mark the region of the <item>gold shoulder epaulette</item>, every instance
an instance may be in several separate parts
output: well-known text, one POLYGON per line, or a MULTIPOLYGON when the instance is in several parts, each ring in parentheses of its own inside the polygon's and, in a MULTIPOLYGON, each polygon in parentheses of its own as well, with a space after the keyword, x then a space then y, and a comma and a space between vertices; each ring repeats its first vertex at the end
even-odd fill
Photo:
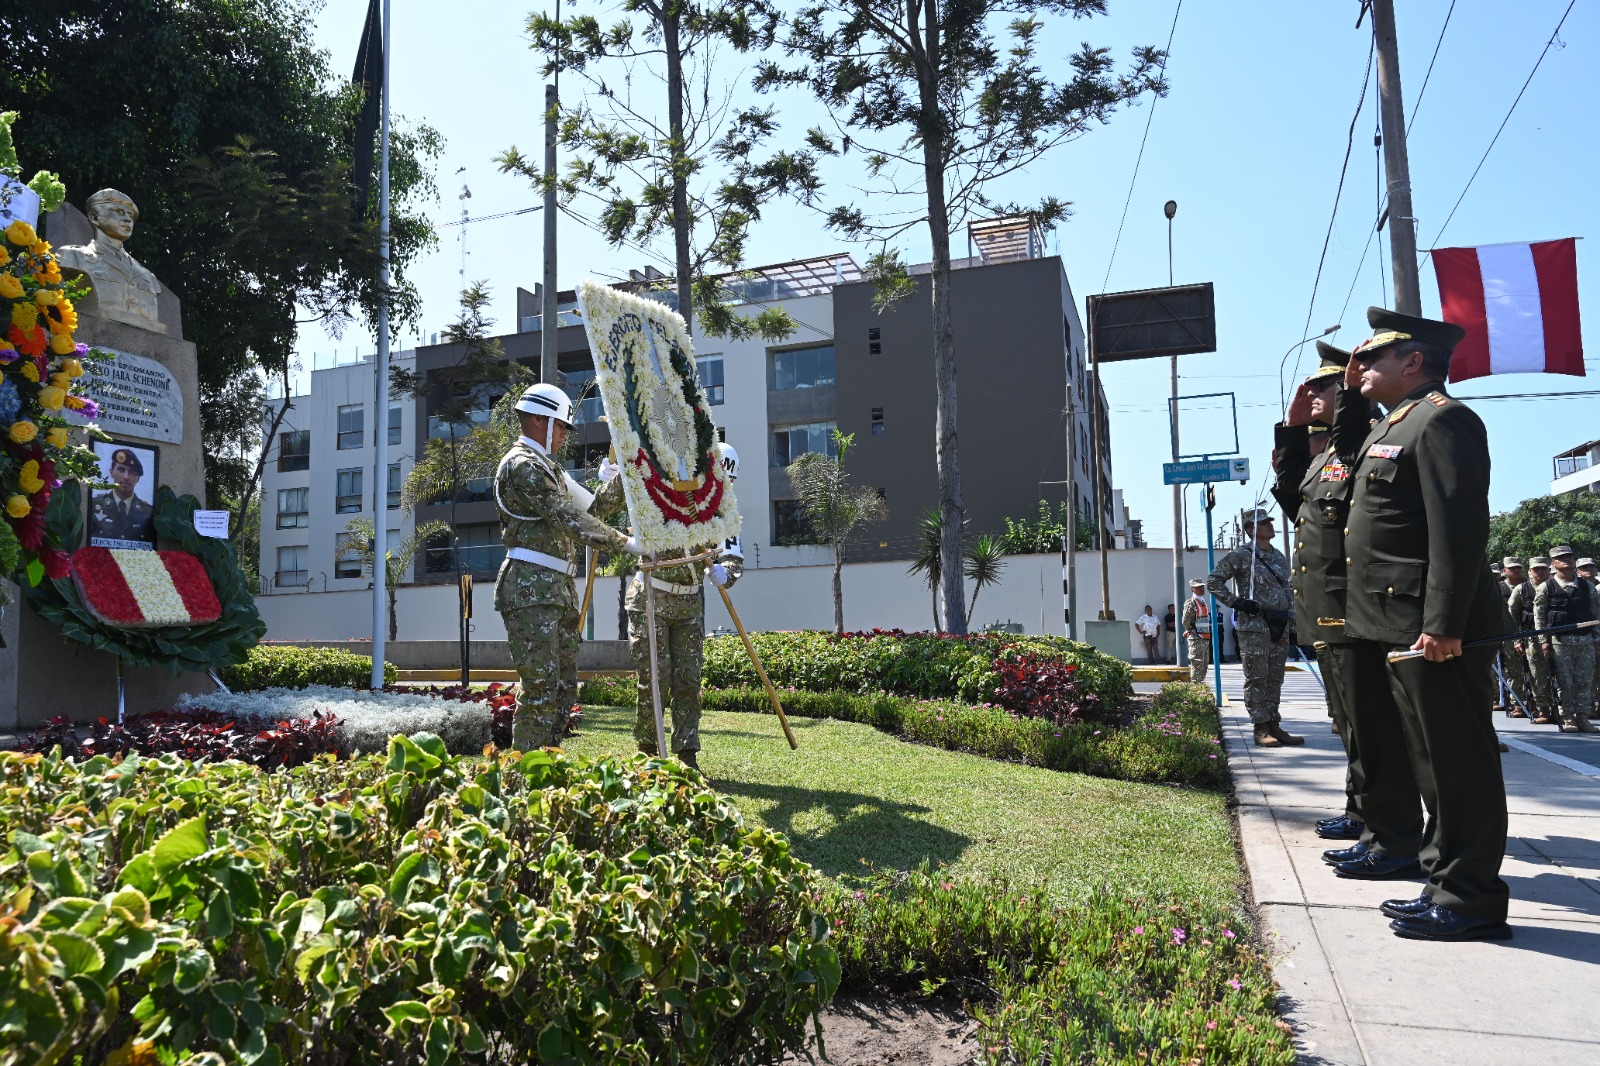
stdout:
POLYGON ((1390 425, 1398 424, 1416 405, 1416 401, 1411 401, 1400 406, 1391 414, 1388 421, 1390 425))
POLYGON ((1451 397, 1439 392, 1431 392, 1426 397, 1427 401, 1438 407, 1446 406, 1450 401, 1451 397))

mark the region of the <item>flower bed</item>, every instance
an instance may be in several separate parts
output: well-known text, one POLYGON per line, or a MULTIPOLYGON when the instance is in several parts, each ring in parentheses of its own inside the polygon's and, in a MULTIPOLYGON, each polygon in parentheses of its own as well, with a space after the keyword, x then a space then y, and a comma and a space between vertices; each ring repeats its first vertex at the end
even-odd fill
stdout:
POLYGON ((0 860, 0 906, 8 916, 0 948, 0 1057, 9 1062, 347 1064, 502 1062, 645 1063, 772 1061, 800 1043, 808 1020, 839 983, 814 877, 781 836, 753 823, 674 760, 602 759, 589 764, 550 751, 492 758, 452 758, 438 737, 392 740, 385 756, 321 762, 270 775, 236 764, 97 757, 81 764, 39 755, 0 754, 0 816, 10 833, 0 860))
POLYGON ((493 717, 497 703, 505 704, 505 688, 494 694, 475 689, 470 700, 460 698, 459 689, 450 697, 441 699, 442 689, 431 694, 408 691, 354 692, 350 689, 314 685, 296 689, 274 688, 261 691, 191 695, 180 698, 177 711, 206 712, 241 720, 304 721, 323 714, 337 720, 339 750, 351 754, 386 751, 390 737, 425 732, 439 735, 453 754, 476 754, 495 741, 493 717))

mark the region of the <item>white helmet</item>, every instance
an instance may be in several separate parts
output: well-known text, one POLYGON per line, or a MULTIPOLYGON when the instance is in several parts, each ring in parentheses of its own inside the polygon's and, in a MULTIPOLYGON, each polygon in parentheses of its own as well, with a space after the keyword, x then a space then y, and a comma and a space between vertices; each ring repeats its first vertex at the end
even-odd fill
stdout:
POLYGON ((550 417, 571 427, 571 400, 563 390, 553 385, 541 383, 530 386, 522 394, 514 408, 519 412, 550 417))
POLYGON ((725 442, 719 442, 715 448, 715 453, 727 477, 731 480, 736 480, 738 475, 739 459, 738 454, 732 446, 725 442))

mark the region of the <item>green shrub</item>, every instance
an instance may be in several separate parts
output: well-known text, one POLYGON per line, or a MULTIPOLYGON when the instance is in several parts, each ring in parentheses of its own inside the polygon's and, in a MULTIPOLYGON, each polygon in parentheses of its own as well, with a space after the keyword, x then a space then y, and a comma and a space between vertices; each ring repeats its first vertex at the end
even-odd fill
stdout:
MULTIPOLYGON (((257 691, 269 688, 303 688, 313 684, 365 690, 371 685, 372 657, 331 648, 261 645, 252 649, 244 662, 221 671, 222 681, 233 691, 257 691)), ((393 684, 399 677, 394 664, 384 663, 385 684, 393 684)))
POLYGON ((581 762, 551 751, 453 759, 434 735, 394 738, 386 755, 316 763, 269 775, 238 763, 190 764, 176 758, 72 761, 36 755, 0 754, 0 815, 12 832, 0 862, 0 1019, 0 1062, 405 1063, 705 1063, 769 1061, 800 1042, 806 1021, 836 988, 839 974, 812 874, 778 834, 750 822, 677 762, 631 758, 581 762))
MULTIPOLYGON (((1202 686, 1185 683, 1166 686, 1163 692, 1179 690, 1174 696, 1157 698, 1151 710, 1124 729, 1089 722, 1054 726, 1041 720, 1018 718, 999 708, 975 706, 947 700, 916 700, 880 693, 779 691, 787 716, 826 718, 867 724, 907 740, 1006 761, 1127 781, 1176 784, 1215 790, 1226 789, 1228 778, 1216 712, 1202 686), (1204 709, 1193 697, 1197 693, 1205 697, 1204 709), (1182 700, 1182 712, 1173 709, 1182 700)), ((770 703, 763 687, 705 690, 701 702, 705 710, 772 714, 770 703)))
POLYGON ((928 994, 946 986, 976 1004, 984 1063, 1217 1063, 1291 1064, 1296 1058, 1288 1030, 1274 1015, 1276 991, 1264 957, 1238 932, 1248 926, 1227 910, 1179 901, 1167 904, 1124 899, 1104 889, 1079 906, 1053 907, 1042 891, 1016 892, 1006 884, 945 880, 925 867, 921 871, 870 878, 854 888, 832 886, 828 896, 844 987, 928 994))
MULTIPOLYGON (((1001 679, 993 664, 1002 655, 1027 654, 1075 664, 1083 685, 1099 697, 1107 711, 1114 711, 1132 692, 1132 667, 1087 645, 1057 637, 977 633, 966 637, 894 631, 836 635, 815 631, 754 633, 750 636, 774 685, 814 691, 887 692, 917 698, 952 698, 979 704, 992 701, 1001 679)), ((704 683, 707 687, 720 688, 759 684, 759 679, 738 637, 715 637, 705 641, 704 683)))

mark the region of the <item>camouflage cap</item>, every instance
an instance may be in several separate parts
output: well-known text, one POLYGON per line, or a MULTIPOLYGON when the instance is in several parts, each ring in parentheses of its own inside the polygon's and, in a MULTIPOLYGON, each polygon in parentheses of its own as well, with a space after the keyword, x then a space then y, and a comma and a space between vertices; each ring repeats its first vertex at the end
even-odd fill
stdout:
POLYGON ((1258 506, 1242 510, 1240 518, 1242 525, 1252 528, 1260 523, 1269 523, 1274 521, 1272 513, 1258 506))
POLYGON ((1576 554, 1570 545, 1561 544, 1554 547, 1550 550, 1549 555, 1552 559, 1564 556, 1572 556, 1576 554))
POLYGON ((1191 588, 1205 588, 1205 582, 1197 578, 1190 580, 1189 584, 1191 588))
POLYGON ((1514 567, 1519 568, 1523 568, 1523 561, 1515 557, 1505 557, 1502 562, 1503 568, 1510 568, 1514 567))
POLYGON ((1544 569, 1548 570, 1550 566, 1549 558, 1541 556, 1534 556, 1529 559, 1528 569, 1544 569))
POLYGON ((1588 557, 1582 557, 1577 560, 1575 566, 1580 569, 1587 568, 1593 569, 1597 567, 1596 561, 1592 558, 1588 557))
POLYGON ((135 451, 127 448, 117 448, 112 453, 111 458, 112 466, 121 465, 142 476, 144 472, 142 467, 142 463, 135 451))

